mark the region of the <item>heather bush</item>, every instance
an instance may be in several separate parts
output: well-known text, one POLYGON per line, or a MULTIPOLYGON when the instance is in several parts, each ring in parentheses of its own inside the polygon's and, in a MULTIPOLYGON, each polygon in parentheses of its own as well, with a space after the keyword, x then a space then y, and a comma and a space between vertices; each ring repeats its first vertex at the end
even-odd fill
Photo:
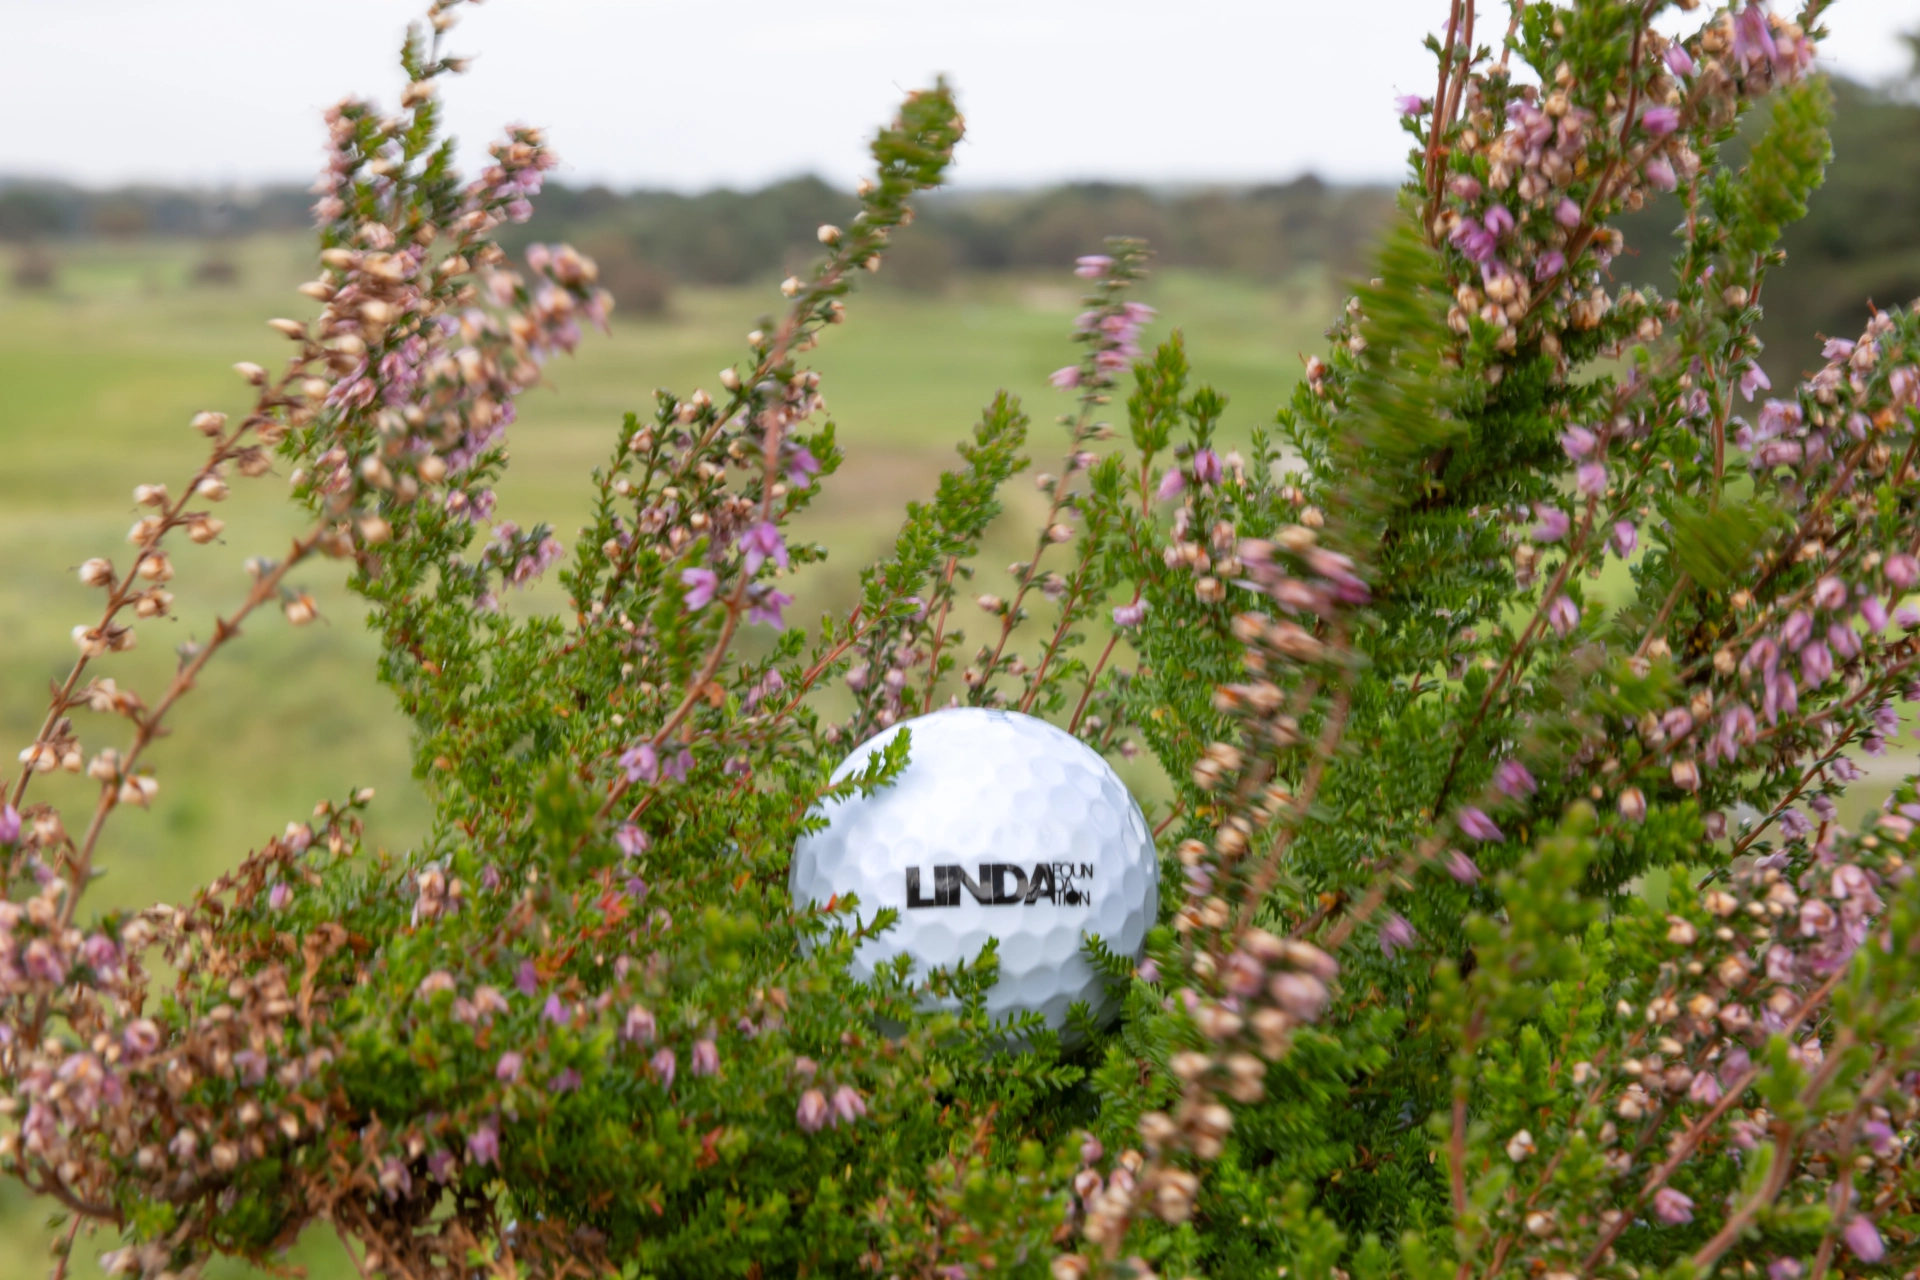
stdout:
POLYGON ((1002 393, 842 616, 790 625, 786 578, 825 556, 786 532, 842 460, 808 354, 948 163, 963 123, 944 85, 910 95, 873 143, 874 175, 715 391, 665 391, 615 429, 578 536, 515 525, 494 503, 516 397, 608 311, 587 258, 544 244, 511 262, 494 237, 527 217, 553 156, 535 130, 510 131, 477 181, 455 176, 435 94, 457 0, 438 0, 407 46, 400 112, 347 101, 329 112, 314 320, 273 320, 292 342, 284 369, 238 368, 258 392, 250 413, 195 418, 209 451, 179 487, 143 484, 131 552, 79 570, 104 601, 0 811, 4 1170, 113 1243, 112 1272, 178 1275, 218 1252, 268 1262, 316 1221, 342 1234, 366 1274, 1389 1276, 1910 1273, 1920 1255, 1913 1205, 1920 899, 1911 870, 1920 795, 1911 780, 1851 828, 1839 805, 1918 696, 1920 318, 1887 309, 1775 399, 1755 359, 1763 280, 1826 161, 1826 90, 1810 72, 1819 15, 1604 0, 1516 5, 1495 28, 1466 0, 1445 14, 1435 93, 1400 103, 1412 146, 1400 221, 1278 417, 1229 450, 1225 399, 1193 381, 1180 338, 1145 347, 1147 246, 1119 241, 1077 263, 1086 291, 1043 520, 1005 598, 968 589, 1003 484, 1027 466, 1028 415, 1002 393), (1086 943, 1122 998, 1112 1023, 988 1019, 993 949, 956 972, 851 977, 852 949, 893 922, 855 900, 791 902, 786 859, 824 798, 887 786, 912 738, 838 783, 832 767, 870 732, 953 702, 1042 714, 1106 753, 1148 752, 1165 773, 1161 923, 1138 958, 1086 943), (100 915, 83 907, 103 826, 156 793, 145 755, 173 706, 246 626, 315 619, 288 572, 332 557, 366 602, 437 818, 423 846, 396 858, 360 847, 364 793, 325 800, 184 905, 100 915), (153 691, 116 685, 112 660, 169 607, 174 567, 221 538, 220 498, 279 467, 310 524, 153 691), (1682 198, 1669 293, 1612 285, 1621 217, 1666 190, 1682 198), (65 817, 31 795, 36 774, 62 768, 100 781, 94 810, 65 817), (565 588, 561 615, 511 605, 543 573, 565 588), (1767 120, 1741 165, 1720 156, 1750 108, 1767 120))

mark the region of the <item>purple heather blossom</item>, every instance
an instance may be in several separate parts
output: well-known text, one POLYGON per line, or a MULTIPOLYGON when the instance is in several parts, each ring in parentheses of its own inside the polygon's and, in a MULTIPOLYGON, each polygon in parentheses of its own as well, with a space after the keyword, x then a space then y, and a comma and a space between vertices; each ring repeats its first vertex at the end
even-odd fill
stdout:
POLYGON ((444 1184, 451 1180, 455 1172, 456 1158, 451 1152, 441 1148, 432 1152, 428 1158, 428 1174, 436 1183, 444 1184))
POLYGON ((785 626, 782 610, 794 602, 794 596, 777 590, 750 592, 748 617, 750 623, 762 623, 782 631, 785 626))
POLYGON ((1126 605, 1115 606, 1112 611, 1114 625, 1121 627, 1136 627, 1142 623, 1147 611, 1147 602, 1143 599, 1138 599, 1126 605))
POLYGON ((11 803, 0 807, 0 845, 14 845, 19 839, 22 827, 21 817, 17 809, 11 803))
POLYGON ((1592 498, 1604 497, 1608 478, 1605 466, 1597 462, 1588 462, 1577 468, 1576 485, 1582 495, 1592 498))
POLYGON ((1920 560, 1909 554, 1898 553, 1888 557, 1883 567, 1883 571, 1887 581, 1895 587, 1903 591, 1913 587, 1916 581, 1920 581, 1920 560))
POLYGON ((570 1067, 565 1069, 553 1078, 549 1086, 551 1093, 560 1094, 576 1090, 582 1085, 582 1078, 576 1069, 570 1067))
POLYGON ((689 568, 680 573, 680 581, 685 588, 684 603, 688 609, 698 610, 711 603, 717 591, 719 579, 715 571, 704 568, 689 568))
POLYGON ((1841 1238, 1848 1250, 1861 1262, 1871 1264, 1880 1262, 1886 1253, 1884 1243, 1873 1220, 1865 1215, 1855 1214, 1842 1230, 1841 1238))
POLYGON ((836 1089, 831 1101, 833 1116, 832 1123, 837 1127, 840 1123, 851 1124, 867 1115, 867 1107, 859 1092, 849 1086, 843 1085, 836 1089))
POLYGON ((1623 558, 1632 555, 1637 548, 1638 539, 1637 528, 1632 522, 1622 520, 1614 524, 1610 543, 1616 553, 1623 558))
POLYGON ((741 538, 740 544, 745 553, 745 566, 748 574, 756 573, 769 558, 782 568, 790 565, 789 555, 778 526, 771 521, 763 521, 751 527, 741 538))
POLYGON ((1150 958, 1143 961, 1136 967, 1135 975, 1140 981, 1152 984, 1158 983, 1161 976, 1157 963, 1150 958))
POLYGON ((1688 1098, 1696 1104, 1709 1107, 1717 1103, 1722 1095, 1720 1086, 1712 1072, 1703 1070, 1695 1075, 1688 1089, 1688 1098))
POLYGON ((1822 684, 1832 676, 1833 664, 1829 651, 1824 643, 1815 640, 1800 651, 1799 657, 1803 679, 1810 688, 1822 684))
POLYGON ((1665 52, 1664 59, 1670 71, 1676 76, 1687 77, 1694 74, 1695 66, 1693 59, 1682 45, 1675 43, 1669 46, 1665 52))
POLYGON ((1482 216, 1482 224, 1487 232, 1497 237, 1502 236, 1513 229, 1515 220, 1511 212, 1503 205, 1496 203, 1490 205, 1482 216))
POLYGON ((283 882, 275 882, 269 890, 268 899, 268 905, 270 909, 277 912, 285 909, 291 903, 293 892, 290 886, 283 882))
POLYGON ((1670 161, 1663 156, 1655 156, 1645 161, 1644 172, 1648 185, 1655 190, 1669 193, 1677 188, 1677 176, 1670 161))
POLYGON ((558 1025, 564 1025, 571 1020, 571 1012, 561 1000, 557 993, 551 993, 543 1008, 542 1015, 548 1022, 558 1025))
POLYGON ((1863 596, 1859 602, 1859 613, 1872 633, 1877 634, 1884 630, 1888 623, 1888 616, 1885 606, 1876 596, 1863 596))
POLYGON ((1560 441, 1569 458, 1578 461, 1586 458, 1598 445, 1598 436, 1592 431, 1582 426, 1573 426, 1561 435, 1560 441))
POLYGON ((820 1089, 810 1088, 803 1092, 796 1109, 796 1120, 802 1131, 811 1134, 825 1127, 830 1117, 829 1103, 820 1089))
POLYGON ((1449 851, 1446 868, 1449 875, 1458 882, 1464 885, 1473 885, 1481 879, 1481 872, 1473 859, 1458 849, 1449 851))
POLYGON ((1850 660, 1859 656, 1860 646, 1857 634, 1850 625, 1842 622, 1835 622, 1829 625, 1827 633, 1827 645, 1843 660, 1850 660))
POLYGON ((656 1022, 653 1014, 643 1006, 634 1005, 629 1010, 624 1021, 622 1036, 631 1043, 644 1044, 652 1044, 656 1033, 656 1022))
POLYGON ((1177 468, 1168 470, 1163 476, 1156 490, 1156 497, 1162 501, 1169 500, 1183 491, 1186 484, 1184 474, 1177 468))
POLYGON ((1417 94, 1407 94, 1397 96, 1394 101, 1398 114, 1405 116, 1422 114, 1426 109, 1428 100, 1417 94))
POLYGON ((1460 808, 1456 816, 1457 825, 1465 835, 1478 840, 1488 841, 1505 839, 1503 833, 1485 812, 1475 807, 1468 806, 1460 808))
POLYGON ((1556 507, 1542 503, 1535 503, 1533 509, 1540 523, 1530 531, 1530 535, 1535 541, 1551 543, 1559 541, 1566 536, 1570 528, 1570 520, 1566 512, 1556 507))
POLYGON ((694 1043, 690 1061, 690 1070, 696 1077, 709 1077, 717 1074, 719 1070, 719 1058, 715 1042, 710 1039, 700 1039, 694 1043))
POLYGON ((651 783, 657 782, 660 775, 660 762, 657 748, 652 743, 642 743, 630 749, 621 755, 619 762, 629 783, 640 781, 651 783))
POLYGON ((1194 477, 1197 482, 1207 484, 1218 483, 1222 474, 1221 458, 1210 448, 1202 448, 1194 456, 1192 465, 1194 477))
POLYGON ((1856 343, 1851 339, 1830 338, 1825 341, 1822 353, 1824 359, 1831 361, 1848 359, 1853 353, 1856 343))
POLYGON ((800 445, 791 445, 788 458, 786 474, 791 485, 797 489, 804 489, 811 486, 811 477, 820 473, 820 463, 807 447, 800 445))
POLYGON ((502 1054, 498 1060, 495 1071, 496 1080, 507 1083, 517 1082, 521 1074, 523 1063, 522 1055, 516 1052, 509 1051, 502 1054))
POLYGON ((645 832, 632 823, 625 823, 615 832, 615 842, 617 846, 626 857, 632 858, 640 856, 648 848, 650 841, 645 832))
POLYGON ((1464 255, 1473 262, 1484 265, 1492 261, 1498 252, 1497 237, 1473 217, 1465 217, 1460 220, 1449 234, 1449 240, 1464 255))
POLYGON ((1662 1187, 1653 1196, 1652 1207, 1657 1219, 1667 1225, 1682 1225, 1692 1222, 1694 1203, 1691 1198, 1671 1187, 1662 1187))
POLYGON ((1567 266, 1565 254, 1556 249, 1544 253, 1536 262, 1534 274, 1536 281, 1546 281, 1562 273, 1567 266))
POLYGON ((1783 1257, 1774 1259, 1767 1267, 1768 1280, 1800 1280, 1804 1273, 1804 1266, 1797 1258, 1783 1257))
POLYGON ((1674 107, 1661 105, 1646 108, 1642 115, 1641 125, 1650 136, 1663 137, 1675 131, 1679 125, 1680 115, 1679 110, 1674 107))
POLYGON ((1417 935, 1412 925, 1401 914, 1388 911, 1379 929, 1378 940, 1382 953, 1390 957, 1402 950, 1409 948, 1417 941, 1417 935))
POLYGON ((1052 386, 1061 390, 1069 390, 1079 387, 1081 380, 1081 369, 1077 366, 1066 366, 1056 371, 1048 377, 1052 386))
POLYGON ((662 1048, 653 1055, 649 1063, 651 1070, 660 1083, 663 1089, 670 1089, 674 1081, 677 1069, 677 1057, 670 1048, 662 1048))
POLYGON ((1757 390, 1771 390, 1771 383, 1767 376, 1757 363, 1749 361, 1741 376, 1739 384, 1741 393, 1748 402, 1752 401, 1757 390))
POLYGON ((489 1120, 483 1122, 467 1139, 466 1147, 469 1161, 477 1165, 488 1166, 496 1162, 499 1152, 499 1138, 495 1122, 489 1120))
POLYGON ((1734 38, 1733 53, 1735 60, 1752 67, 1762 61, 1773 63, 1778 59, 1779 51, 1768 25, 1766 11, 1760 0, 1750 0, 1734 18, 1734 38))
POLYGON ((1782 627, 1780 635, 1782 645, 1786 648, 1797 652, 1811 639, 1813 624, 1812 616, 1804 610, 1797 610, 1791 613, 1782 627))
POLYGON ((1555 207, 1554 221, 1562 227, 1570 230, 1580 225, 1583 215, 1580 206, 1570 198, 1563 197, 1555 207))
POLYGON ((523 996, 532 997, 538 992, 538 979, 535 967, 531 960, 523 960, 516 970, 515 979, 516 987, 523 996))
POLYGON ((1920 610, 1912 605, 1903 605, 1894 613, 1893 622, 1904 629, 1912 630, 1920 627, 1920 610))
POLYGON ((1518 799, 1535 794, 1538 784, 1525 766, 1517 760, 1510 759, 1499 763, 1494 772, 1494 785, 1500 793, 1512 799, 1518 799))
POLYGON ((1572 634, 1579 624, 1581 611, 1578 605, 1568 596, 1563 594, 1555 598, 1547 607, 1547 621, 1559 637, 1564 638, 1572 634))
POLYGON ((1846 601, 1848 593, 1845 584, 1837 576, 1827 575, 1819 579, 1814 589, 1813 602, 1817 607, 1830 610, 1840 608, 1846 601))
POLYGON ((1084 279, 1097 279, 1108 271, 1113 266, 1113 259, 1106 255, 1086 255, 1076 259, 1075 275, 1084 279))

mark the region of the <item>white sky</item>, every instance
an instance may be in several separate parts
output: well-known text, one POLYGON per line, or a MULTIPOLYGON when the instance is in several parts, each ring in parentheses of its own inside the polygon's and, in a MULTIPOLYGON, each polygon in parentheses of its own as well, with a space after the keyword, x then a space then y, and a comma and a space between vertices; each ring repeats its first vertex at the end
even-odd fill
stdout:
MULTIPOLYGON (((463 12, 447 48, 478 55, 472 73, 448 82, 449 115, 470 159, 505 120, 545 125, 564 161, 563 179, 693 189, 720 183, 751 185, 808 170, 844 182, 862 170, 864 141, 903 91, 945 71, 958 87, 971 129, 954 178, 968 186, 1031 184, 1090 177, 1155 181, 1267 181, 1311 170, 1331 178, 1396 178, 1406 146, 1390 104, 1396 92, 1431 92, 1433 72, 1419 37, 1445 19, 1446 0, 809 0, 497 0, 463 12)), ((393 103, 399 81, 393 51, 422 0, 0 0, 0 175, 58 177, 92 184, 305 181, 319 165, 320 109, 350 91, 393 103)), ((1896 34, 1920 26, 1920 0, 1841 0, 1830 12, 1829 65, 1871 80, 1902 71, 1908 57, 1896 34)))

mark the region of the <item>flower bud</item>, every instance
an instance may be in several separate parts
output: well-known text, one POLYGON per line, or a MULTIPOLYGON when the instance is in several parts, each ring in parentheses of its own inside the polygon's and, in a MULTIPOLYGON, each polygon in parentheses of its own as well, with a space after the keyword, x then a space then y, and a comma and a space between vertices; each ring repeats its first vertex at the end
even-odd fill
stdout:
POLYGON ((104 558, 95 557, 84 562, 79 571, 79 580, 84 585, 92 587, 106 587, 112 585, 114 578, 112 564, 104 558))
POLYGON ((191 421, 191 426, 202 434, 210 437, 219 435, 224 429, 227 419, 224 413, 207 411, 196 414, 191 421))
POLYGON ((252 362, 243 361, 233 364, 233 370, 254 386, 264 385, 266 378, 265 370, 259 365, 252 362))
POLYGON ((719 380, 722 386, 730 392, 737 392, 742 384, 740 376, 734 368, 729 367, 719 373, 719 380))
POLYGON ((802 282, 796 277, 790 276, 783 281, 780 287, 782 294, 789 298, 795 297, 802 287, 802 282))

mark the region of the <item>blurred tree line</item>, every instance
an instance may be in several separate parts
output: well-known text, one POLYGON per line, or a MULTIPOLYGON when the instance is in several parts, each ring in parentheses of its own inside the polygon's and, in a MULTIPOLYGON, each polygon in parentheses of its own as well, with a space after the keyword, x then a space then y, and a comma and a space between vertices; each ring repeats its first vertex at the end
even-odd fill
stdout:
MULTIPOLYGON (((962 273, 1057 270, 1114 234, 1146 237, 1161 264, 1276 282, 1303 270, 1344 278, 1364 269, 1368 246, 1395 203, 1391 188, 1331 185, 1309 175, 1278 185, 1190 190, 1092 182, 1031 191, 948 191, 927 201, 916 224, 899 232, 883 281, 901 289, 937 294, 962 273)), ((1866 321, 1866 300, 1891 305, 1920 297, 1920 76, 1878 88, 1835 79, 1834 163, 1806 218, 1787 232, 1788 265, 1768 278, 1767 365, 1776 382, 1812 366, 1819 350, 1809 334, 1851 335, 1866 321)), ((599 261, 604 282, 629 314, 663 313, 677 285, 733 285, 784 274, 817 252, 816 228, 852 217, 853 197, 811 176, 748 191, 614 191, 602 186, 551 186, 517 242, 571 239, 599 261)), ((241 235, 306 228, 310 197, 298 188, 263 188, 239 193, 137 188, 96 191, 64 184, 0 180, 0 241, 23 246, 15 276, 22 284, 46 284, 53 278, 47 246, 70 237, 149 235, 204 238, 213 246, 198 278, 217 283, 227 268, 218 243, 241 235)), ((1642 211, 1627 232, 1638 256, 1616 264, 1616 273, 1654 278, 1665 257, 1664 235, 1682 216, 1671 198, 1642 211)))

